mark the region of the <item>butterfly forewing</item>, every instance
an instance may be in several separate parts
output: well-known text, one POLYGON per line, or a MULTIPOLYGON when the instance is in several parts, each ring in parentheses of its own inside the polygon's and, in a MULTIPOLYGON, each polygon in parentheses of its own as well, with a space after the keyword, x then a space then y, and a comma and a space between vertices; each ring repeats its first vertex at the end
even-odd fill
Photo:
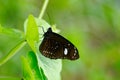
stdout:
POLYGON ((63 37, 56 33, 52 32, 51 28, 50 27, 47 32, 44 34, 44 38, 39 48, 39 49, 42 54, 43 55, 49 58, 54 59, 67 59, 74 60, 79 58, 79 56, 77 48, 69 41, 63 37))
POLYGON ((49 38, 44 38, 44 39, 40 47, 40 50, 43 55, 52 59, 55 59, 62 58, 63 55, 61 54, 57 54, 61 52, 59 51, 62 51, 62 45, 58 43, 53 39, 49 38), (55 43, 53 44, 50 43, 55 43))

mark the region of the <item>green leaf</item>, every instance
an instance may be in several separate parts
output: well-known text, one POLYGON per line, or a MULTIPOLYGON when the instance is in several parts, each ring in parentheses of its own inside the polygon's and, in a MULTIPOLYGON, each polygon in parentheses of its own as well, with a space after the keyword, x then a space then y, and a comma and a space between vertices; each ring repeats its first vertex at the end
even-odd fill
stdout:
POLYGON ((35 53, 32 51, 30 51, 27 56, 28 57, 24 57, 22 56, 23 70, 23 76, 25 80, 47 80, 41 68, 40 69, 39 71, 38 63, 35 53))
POLYGON ((21 38, 22 39, 26 38, 25 37, 24 33, 22 31, 15 29, 2 27, 0 24, 0 34, 4 34, 8 36, 21 38))
POLYGON ((34 17, 31 15, 29 15, 28 19, 25 24, 25 29, 26 39, 28 43, 34 52, 36 52, 35 44, 38 40, 39 39, 38 28, 35 21, 34 17))
POLYGON ((49 80, 61 80, 61 76, 60 75, 62 67, 62 63, 60 59, 55 60, 47 58, 42 55, 41 54, 40 52, 37 56, 38 58, 39 66, 43 69, 44 73, 48 79, 49 80))

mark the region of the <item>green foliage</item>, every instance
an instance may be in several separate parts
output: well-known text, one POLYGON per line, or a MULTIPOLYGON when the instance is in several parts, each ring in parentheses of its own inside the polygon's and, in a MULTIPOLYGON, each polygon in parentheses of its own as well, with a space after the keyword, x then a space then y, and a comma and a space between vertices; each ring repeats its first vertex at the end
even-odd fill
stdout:
POLYGON ((30 51, 27 55, 27 57, 22 56, 23 70, 23 75, 25 80, 46 80, 46 78, 44 74, 44 73, 40 67, 40 71, 39 68, 38 63, 35 53, 31 51, 31 53, 30 51))
POLYGON ((26 39, 28 43, 34 52, 36 52, 35 43, 38 42, 39 36, 38 32, 38 28, 34 18, 32 15, 29 15, 28 19, 26 23, 25 28, 26 39))
MULTIPOLYGON (((38 47, 40 44, 43 37, 43 31, 41 27, 43 27, 45 32, 46 32, 47 28, 51 26, 47 23, 53 24, 52 23, 57 25, 57 29, 59 27, 61 31, 60 35, 61 34, 75 44, 78 49, 80 53, 80 59, 72 62, 67 60, 63 60, 63 64, 62 73, 61 75, 63 80, 118 80, 120 79, 119 74, 120 76, 120 34, 119 36, 120 30, 120 4, 119 6, 120 1, 118 0, 65 0, 50 0, 45 15, 43 10, 43 13, 44 17, 40 15, 39 14, 40 11, 44 0, 0 0, 0 25, 1 23, 0 32, 0 60, 4 58, 11 50, 11 49, 22 41, 24 41, 26 37, 23 31, 23 24, 25 19, 27 24, 27 22, 26 17, 27 18, 29 14, 33 14, 35 16, 34 18, 37 25, 38 26, 39 38, 38 42, 35 42, 36 51, 35 55, 37 56, 38 64, 41 68, 39 70, 44 72, 44 74, 47 78, 47 71, 50 73, 55 73, 50 69, 54 69, 55 64, 61 66, 60 62, 56 63, 51 62, 52 60, 47 59, 48 62, 44 62, 46 61, 39 51, 38 47), (48 68, 51 70, 43 69, 45 65, 46 69, 48 66, 52 66, 48 68), (49 65, 53 63, 53 66, 49 65), (42 17, 37 17, 38 15, 42 17), (12 29, 15 28, 17 29, 12 29), (47 70, 46 72, 44 71, 47 70)), ((17 52, 15 56, 8 60, 6 64, 0 66, 0 75, 0 80, 4 80, 1 76, 7 75, 4 77, 8 76, 12 76, 11 78, 7 77, 7 80, 13 79, 13 76, 15 80, 19 80, 23 77, 21 67, 20 61, 19 57, 24 56, 26 56, 23 58, 27 59, 27 57, 26 53, 31 50, 33 46, 25 45, 25 46, 21 51, 17 52)), ((57 30, 52 27, 53 31, 57 31, 57 30)), ((23 63, 22 66, 24 66, 23 63)))
MULTIPOLYGON (((39 35, 38 34, 41 33, 39 34, 44 34, 44 33, 41 29, 43 28, 39 27, 39 31, 40 32, 38 33, 38 25, 39 26, 44 26, 44 30, 47 30, 50 25, 45 21, 44 20, 35 18, 31 15, 27 18, 29 19, 25 22, 25 34, 22 36, 26 35, 26 37, 25 37, 27 41, 27 42, 30 46, 34 52, 29 52, 27 58, 26 57, 22 57, 22 62, 24 67, 22 68, 24 68, 23 73, 24 73, 23 78, 24 76, 25 80, 46 80, 46 77, 49 80, 54 80, 52 79, 60 80, 60 74, 62 66, 61 60, 55 60, 47 59, 47 58, 42 56, 38 49, 41 42, 40 40, 38 43, 39 37, 39 35), (37 58, 34 56, 37 55, 37 58), (31 61, 29 64, 28 61, 31 61)), ((26 44, 26 41, 23 39, 24 40, 17 44, 2 60, 1 58, 0 65, 1 65, 8 61, 11 58, 26 44)), ((9 30, 4 28, 0 26, 0 32, 4 34, 9 34, 10 36, 12 32, 13 33, 12 29, 9 30)), ((58 30, 54 27, 53 26, 54 31, 56 31, 58 30)), ((17 34, 15 31, 13 35, 12 33, 12 36, 17 34)))
POLYGON ((7 28, 3 27, 0 25, 0 34, 3 34, 8 36, 20 38, 21 39, 25 39, 24 33, 22 31, 15 29, 11 28, 7 28), (13 35, 14 35, 15 36, 13 36, 13 35))
POLYGON ((16 45, 12 50, 11 48, 11 52, 10 50, 9 52, 5 57, 0 60, 0 66, 6 62, 16 54, 26 43, 24 40, 24 38, 22 34, 23 33, 18 30, 13 29, 9 29, 5 28, 0 25, 0 34, 4 34, 9 36, 13 36, 14 34, 14 38, 16 35, 16 37, 20 37, 21 41, 21 42, 16 45), (21 37, 22 35, 22 39, 21 37))
MULTIPOLYGON (((42 28, 40 27, 43 27, 45 31, 51 26, 45 21, 46 20, 41 19, 44 13, 46 7, 48 2, 48 0, 45 0, 46 3, 42 6, 44 6, 41 12, 43 13, 40 14, 40 18, 34 18, 34 16, 30 15, 29 16, 27 20, 25 21, 24 28, 25 33, 24 33, 20 31, 21 32, 19 36, 16 37, 20 37, 21 41, 21 42, 16 45, 3 59, 2 58, 0 62, 0 66, 2 65, 12 58, 27 42, 29 46, 30 46, 33 51, 34 52, 29 52, 27 56, 27 57, 22 56, 23 73, 23 78, 26 80, 55 80, 53 79, 58 80, 62 79, 60 78, 60 74, 62 66, 61 60, 55 60, 47 59, 47 58, 42 56, 38 48, 39 48, 39 46, 41 42, 40 40, 39 42, 39 33, 43 34, 45 33, 41 30, 42 28), (22 35, 22 39, 21 37, 22 35), (37 58, 36 56, 37 54, 37 58)), ((10 35, 14 36, 20 32, 16 32, 19 31, 15 29, 11 29, 3 28, 0 24, 0 33, 8 35, 10 35)), ((54 27, 53 27, 56 32, 58 30, 54 27)))

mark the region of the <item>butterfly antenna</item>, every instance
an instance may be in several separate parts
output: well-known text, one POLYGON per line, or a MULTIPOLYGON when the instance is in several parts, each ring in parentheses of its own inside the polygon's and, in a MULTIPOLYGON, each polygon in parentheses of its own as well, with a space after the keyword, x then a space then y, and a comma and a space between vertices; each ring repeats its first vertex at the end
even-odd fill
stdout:
POLYGON ((43 32, 45 33, 43 26, 42 28, 43 32))

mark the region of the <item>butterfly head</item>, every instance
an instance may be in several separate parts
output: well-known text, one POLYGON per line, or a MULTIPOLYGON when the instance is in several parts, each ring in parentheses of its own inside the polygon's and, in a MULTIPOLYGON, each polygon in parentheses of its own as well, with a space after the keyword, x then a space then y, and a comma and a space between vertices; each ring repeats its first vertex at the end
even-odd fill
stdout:
POLYGON ((50 35, 52 33, 52 29, 50 28, 48 28, 47 32, 44 33, 44 36, 50 35))

